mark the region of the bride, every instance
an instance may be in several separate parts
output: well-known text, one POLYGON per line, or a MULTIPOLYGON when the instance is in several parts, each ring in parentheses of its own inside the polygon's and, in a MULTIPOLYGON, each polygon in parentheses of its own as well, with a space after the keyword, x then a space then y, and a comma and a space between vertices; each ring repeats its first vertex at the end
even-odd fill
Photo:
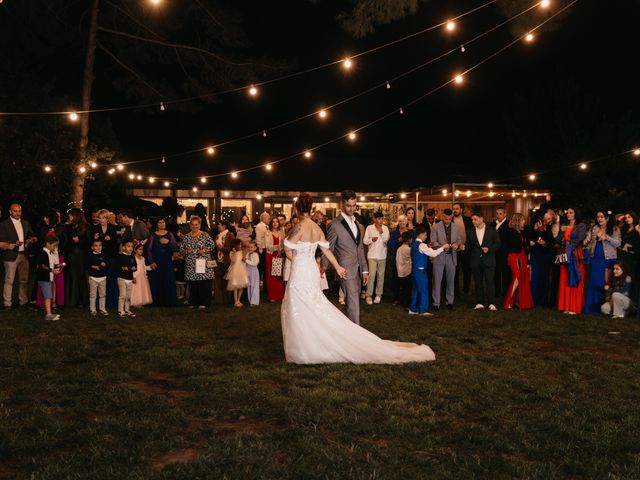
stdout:
POLYGON ((319 268, 315 258, 316 248, 320 247, 341 278, 345 277, 346 271, 338 262, 331 250, 320 227, 309 218, 313 202, 310 194, 302 193, 296 201, 294 207, 296 216, 301 220, 291 231, 285 242, 285 253, 292 263, 290 276, 281 309, 281 318, 286 361, 300 364, 341 363, 339 362, 393 364, 398 363, 431 361, 436 359, 433 351, 426 345, 383 340, 367 330, 352 322, 326 298, 321 289, 321 278, 319 268))

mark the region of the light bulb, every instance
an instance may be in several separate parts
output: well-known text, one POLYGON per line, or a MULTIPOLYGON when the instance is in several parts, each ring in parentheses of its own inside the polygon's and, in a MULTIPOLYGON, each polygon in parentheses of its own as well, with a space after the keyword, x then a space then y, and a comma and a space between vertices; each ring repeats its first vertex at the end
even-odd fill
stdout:
POLYGON ((304 157, 308 159, 311 158, 312 154, 310 150, 306 150, 304 153, 304 157))
POLYGON ((634 157, 635 155, 636 157, 640 156, 640 148, 637 148, 633 150, 634 157))
POLYGON ((45 166, 44 167, 44 171, 48 173, 51 172, 52 168, 48 165, 47 165, 45 166))
POLYGON ((264 137, 268 136, 267 135, 267 134, 266 130, 263 130, 262 135, 264 137))
POLYGON ((170 185, 171 184, 167 181, 164 182, 164 187, 169 187, 170 185))
POLYGON ((198 190, 198 189, 195 185, 192 189, 193 192, 197 192, 198 190))
POLYGON ((469 189, 466 193, 467 198, 468 197, 471 197, 472 193, 469 189))
POLYGON ((79 171, 80 173, 84 173, 86 172, 86 168, 85 166, 81 166, 80 168, 79 166, 79 171))
POLYGON ((165 111, 165 106, 163 102, 160 102, 160 111, 165 111))
POLYGON ((349 140, 354 141, 356 141, 355 140, 357 136, 355 132, 353 131, 351 131, 348 135, 349 140))
POLYGON ((360 201, 363 202, 365 201, 365 197, 364 196, 360 196, 360 201))
POLYGON ((148 183, 153 183, 151 184, 155 183, 155 178, 153 177, 149 177, 148 181, 150 182, 148 183))
POLYGON ((272 164, 269 163, 265 165, 265 167, 267 171, 271 171, 273 168, 272 164))
POLYGON ((442 192, 443 196, 446 196, 448 192, 447 189, 443 189, 442 192))
POLYGON ((121 171, 125 168, 123 164, 118 164, 116 168, 117 168, 117 170, 121 171))
POLYGON ((93 169, 97 168, 97 163, 95 161, 91 161, 89 165, 93 169))
POLYGON ((70 112, 68 115, 68 117, 71 122, 75 122, 78 121, 79 117, 77 113, 75 112, 70 112))
POLYGON ((326 110, 324 109, 322 109, 318 111, 318 115, 321 119, 325 119, 326 118, 328 114, 326 110))
POLYGON ((143 179, 143 176, 141 175, 137 175, 136 179, 137 178, 138 181, 139 179, 139 181, 143 179))
POLYGON ((529 33, 525 36, 525 40, 529 43, 534 42, 532 41, 536 38, 535 37, 533 33, 529 33))
POLYGON ((256 196, 256 197, 258 200, 262 199, 262 196, 259 192, 256 196))
POLYGON ((460 49, 463 54, 466 50, 464 45, 462 44, 461 43, 460 48, 460 49))
POLYGON ((400 115, 403 115, 404 113, 403 109, 404 108, 400 107, 399 112, 400 115))
POLYGON ((450 20, 448 22, 447 20, 446 27, 447 31, 451 32, 455 30, 456 26, 455 22, 450 20))
POLYGON ((116 171, 116 169, 112 168, 108 170, 108 174, 111 175, 113 175, 116 171))
POLYGON ((391 85, 389 81, 386 81, 386 88, 389 89, 391 88, 391 85))
POLYGON ((462 84, 464 80, 462 74, 459 74, 454 77, 455 84, 462 84))
POLYGON ((206 150, 209 155, 213 155, 215 152, 215 148, 212 146, 208 146, 206 150))
POLYGON ((530 174, 528 177, 530 181, 535 181, 536 179, 536 175, 534 174, 530 174))
POLYGON ((166 159, 165 156, 162 156, 162 160, 161 161, 162 163, 166 163, 166 159))
POLYGON ((231 175, 232 178, 236 179, 238 177, 238 173, 236 172, 232 172, 231 175))
POLYGON ((347 70, 349 70, 352 66, 353 65, 351 59, 347 57, 347 58, 344 59, 342 63, 343 63, 343 67, 347 70))
POLYGON ((329 202, 330 198, 329 200, 329 197, 325 197, 324 200, 325 202, 329 202))
POLYGON ((230 195, 229 191, 224 191, 223 193, 225 197, 228 197, 230 195))
POLYGON ((406 193, 401 193, 400 195, 401 199, 406 199, 407 196, 406 193))
POLYGON ((492 182, 491 182, 489 183, 488 184, 488 188, 490 188, 490 189, 494 187, 492 186, 494 186, 492 182))
POLYGON ((587 163, 581 163, 580 165, 580 169, 582 170, 586 170, 588 167, 587 163))
POLYGON ((135 178, 135 176, 132 172, 130 175, 129 173, 129 178, 130 180, 134 180, 135 178))
POLYGON ((540 7, 544 8, 548 8, 550 5, 550 0, 542 0, 540 3, 540 7))
POLYGON ((207 181, 206 177, 201 177, 200 180, 200 182, 204 184, 204 183, 208 182, 207 181))
POLYGON ((249 89, 248 91, 250 95, 254 97, 257 96, 258 92, 258 90, 253 84, 249 89))

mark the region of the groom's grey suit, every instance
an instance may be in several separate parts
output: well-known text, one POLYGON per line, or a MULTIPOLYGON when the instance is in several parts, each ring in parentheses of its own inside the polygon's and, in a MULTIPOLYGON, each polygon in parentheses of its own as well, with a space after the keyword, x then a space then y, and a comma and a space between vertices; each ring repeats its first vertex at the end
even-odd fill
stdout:
MULTIPOLYGON (((351 321, 359 325, 359 310, 360 293, 362 285, 362 274, 368 272, 368 265, 364 249, 361 226, 356 220, 357 234, 354 238, 352 229, 341 214, 329 224, 327 231, 327 239, 330 245, 330 249, 336 257, 340 265, 347 270, 347 278, 339 280, 345 294, 346 310, 345 314, 351 321)), ((326 269, 330 263, 324 255, 322 261, 322 266, 326 269)))

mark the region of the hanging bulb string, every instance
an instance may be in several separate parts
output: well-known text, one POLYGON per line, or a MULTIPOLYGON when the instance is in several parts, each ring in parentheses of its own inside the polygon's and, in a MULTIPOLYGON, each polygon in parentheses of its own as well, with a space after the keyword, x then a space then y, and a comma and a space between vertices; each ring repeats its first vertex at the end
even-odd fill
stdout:
MULTIPOLYGON (((514 45, 523 39, 526 34, 519 37, 498 50, 463 72, 463 75, 469 73, 514 45)), ((452 78, 435 87, 424 94, 404 104, 405 107, 413 105, 421 101, 452 83, 456 80, 452 78)), ((351 131, 357 133, 385 120, 392 116, 397 115, 399 109, 395 109, 351 131)), ((573 0, 573 1, 536 26, 532 31, 537 30, 568 9, 580 0, 573 0)), ((346 133, 314 147, 306 149, 313 151, 348 137, 349 133, 346 133)), ((270 162, 274 165, 299 156, 304 155, 304 150, 270 162)), ((262 168, 263 164, 249 167, 239 170, 235 170, 238 174, 262 168)), ((215 178, 229 175, 229 172, 206 175, 205 178, 215 178)), ((188 180, 200 178, 201 176, 195 177, 182 177, 188 180)))
MULTIPOLYGON (((455 47, 408 70, 396 76, 375 85, 365 90, 343 99, 326 107, 325 110, 331 110, 377 90, 386 87, 389 82, 395 82, 444 58, 458 51, 460 47, 455 47)), ((211 145, 216 148, 231 144, 237 143, 254 137, 258 135, 263 135, 264 131, 274 131, 313 117, 317 114, 317 110, 308 113, 265 129, 263 129, 215 144, 211 145)), ((506 25, 539 6, 540 2, 533 3, 533 5, 472 38, 465 45, 473 44, 489 34, 506 25)), ((165 155, 168 159, 205 151, 209 146, 196 149, 165 155)), ((155 161, 159 157, 154 157, 141 160, 127 162, 127 164, 145 163, 155 161)), ((447 24, 444 21, 440 26, 447 24)), ((516 43, 521 39, 517 39, 514 43, 516 43)), ((429 91, 428 95, 434 93, 429 91)))
MULTIPOLYGON (((351 56, 351 58, 361 57, 442 27, 452 20, 460 19, 496 3, 499 0, 489 0, 489 1, 457 16, 452 19, 432 25, 414 33, 358 53, 351 56)), ((274 78, 252 84, 256 86, 263 86, 286 80, 334 66, 344 61, 340 59, 274 78)), ((244 86, 227 89, 200 95, 173 99, 163 100, 164 105, 169 105, 181 103, 234 93, 246 90, 249 86, 244 86)), ((78 114, 103 113, 150 108, 157 108, 158 102, 144 104, 128 105, 74 111, 78 114)), ((175 48, 179 45, 168 42, 153 31, 144 26, 142 27, 156 36, 158 40, 146 38, 98 26, 99 30, 112 34, 167 46, 175 48)), ((70 111, 46 111, 44 112, 0 112, 0 116, 27 116, 50 115, 65 115, 70 111)), ((218 60, 237 66, 253 65, 246 63, 234 63, 224 59, 210 51, 202 50, 206 53, 215 56, 218 60)), ((200 48, 181 45, 192 50, 202 51, 200 48)), ((542 3, 537 1, 536 5, 542 3)), ((141 24, 136 20, 137 25, 141 24)))

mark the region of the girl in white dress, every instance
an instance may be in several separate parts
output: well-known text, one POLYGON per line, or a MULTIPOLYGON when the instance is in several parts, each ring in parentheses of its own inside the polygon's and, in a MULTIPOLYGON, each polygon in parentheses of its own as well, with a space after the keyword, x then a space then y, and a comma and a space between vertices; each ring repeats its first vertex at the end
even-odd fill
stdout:
POLYGON ((352 322, 326 298, 321 289, 321 273, 318 268, 315 257, 316 248, 320 247, 341 278, 346 277, 346 270, 340 265, 331 251, 319 226, 309 218, 313 201, 309 194, 302 193, 295 204, 296 214, 301 221, 290 233, 285 242, 285 252, 292 262, 291 273, 281 308, 281 318, 286 361, 301 364, 336 363, 346 362, 390 364, 412 362, 421 362, 435 360, 434 352, 426 345, 390 341, 381 339, 374 334, 352 322))
POLYGON ((151 304, 153 300, 147 275, 147 271, 151 268, 146 265, 144 254, 144 245, 138 244, 134 249, 134 253, 137 266, 137 270, 133 273, 134 281, 132 286, 131 301, 131 306, 138 307, 151 304))
POLYGON ((243 305, 240 300, 243 290, 249 285, 249 280, 244 257, 242 240, 236 238, 231 241, 230 262, 230 266, 225 277, 227 281, 227 291, 234 291, 234 307, 242 307, 243 305))

